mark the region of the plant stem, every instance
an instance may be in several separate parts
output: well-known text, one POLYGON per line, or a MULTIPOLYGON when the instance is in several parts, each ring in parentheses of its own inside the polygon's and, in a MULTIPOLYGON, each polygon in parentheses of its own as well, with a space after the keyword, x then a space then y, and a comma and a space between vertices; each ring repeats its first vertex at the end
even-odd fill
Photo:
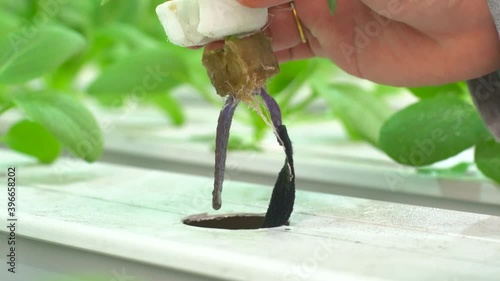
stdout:
POLYGON ((230 96, 226 101, 226 103, 220 112, 217 126, 215 159, 214 184, 212 204, 213 208, 217 210, 221 208, 221 194, 223 186, 224 177, 225 169, 225 165, 227 154, 228 142, 230 133, 230 129, 234 113, 239 101, 234 98, 235 97, 230 96))

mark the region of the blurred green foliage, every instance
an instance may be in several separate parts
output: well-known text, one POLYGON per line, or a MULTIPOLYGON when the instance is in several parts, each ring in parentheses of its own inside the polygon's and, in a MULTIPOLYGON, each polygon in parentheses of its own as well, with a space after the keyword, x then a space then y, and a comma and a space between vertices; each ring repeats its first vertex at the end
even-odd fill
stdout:
POLYGON ((335 0, 327 0, 327 2, 329 9, 332 15, 333 14, 334 14, 337 4, 337 1, 335 0))
MULTIPOLYGON (((9 110, 18 109, 24 117, 11 127, 0 140, 12 149, 36 157, 40 162, 49 163, 57 159, 63 148, 80 158, 90 161, 98 159, 103 149, 103 136, 97 122, 81 99, 95 99, 105 106, 123 106, 127 100, 156 105, 174 125, 181 126, 185 122, 184 111, 179 102, 171 94, 173 89, 187 84, 209 102, 220 106, 221 102, 212 89, 205 71, 201 64, 201 50, 191 50, 170 45, 155 14, 155 7, 165 0, 15 0, 0 0, 0 115, 9 110), (96 74, 90 83, 81 83, 89 72, 96 74)), ((367 141, 385 152, 396 161, 404 165, 419 166, 429 165, 455 155, 468 148, 476 145, 476 161, 480 170, 486 175, 498 181, 499 147, 484 128, 470 102, 465 84, 461 83, 431 87, 402 89, 366 83, 348 76, 329 61, 318 59, 284 63, 279 75, 269 81, 268 89, 281 106, 285 119, 308 120, 311 105, 319 102, 328 106, 329 112, 320 118, 338 118, 352 139, 367 141), (414 95, 419 101, 397 113, 388 101, 405 93, 414 95), (441 138, 433 138, 437 129, 441 134, 441 138), (421 160, 411 161, 415 155, 421 156, 421 160)), ((245 120, 253 129, 253 136, 249 141, 233 137, 232 148, 257 149, 256 145, 265 135, 268 127, 257 114, 248 114, 245 120)), ((332 12, 337 1, 328 1, 332 12)))
POLYGON ((472 105, 464 101, 456 95, 448 95, 442 94, 416 103, 394 114, 382 127, 380 133, 381 138, 379 144, 384 151, 396 161, 405 165, 416 166, 423 166, 444 160, 461 152, 473 146, 489 134, 472 105), (418 128, 418 130, 408 130, 408 128, 418 128))
POLYGON ((61 154, 61 146, 74 155, 90 162, 99 159, 103 149, 103 137, 98 123, 83 103, 82 98, 91 97, 108 106, 122 106, 125 100, 133 98, 137 101, 154 104, 170 118, 175 125, 183 125, 184 114, 177 102, 170 94, 172 89, 182 84, 190 84, 210 100, 209 82, 201 66, 194 58, 198 52, 172 46, 166 42, 163 29, 156 18, 155 7, 163 1, 123 1, 114 0, 103 2, 99 0, 22 0, 18 1, 0 0, 0 114, 15 108, 23 113, 24 119, 15 124, 1 139, 10 148, 35 157, 45 163, 51 163, 61 154), (83 88, 80 82, 89 68, 97 74, 97 78, 83 88))

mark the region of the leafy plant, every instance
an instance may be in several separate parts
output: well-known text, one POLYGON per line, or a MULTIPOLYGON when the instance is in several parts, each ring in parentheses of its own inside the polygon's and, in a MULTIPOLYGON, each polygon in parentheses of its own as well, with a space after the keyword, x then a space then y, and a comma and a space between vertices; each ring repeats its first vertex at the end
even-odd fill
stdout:
POLYGON ((12 126, 5 136, 4 135, 2 141, 11 148, 17 151, 36 157, 41 163, 49 163, 55 160, 61 151, 61 146, 58 140, 41 124, 27 120, 21 120, 21 121, 12 126), (44 147, 43 151, 40 147, 44 147))
POLYGON ((475 161, 478 168, 482 171, 484 175, 500 183, 500 144, 493 139, 489 138, 485 140, 481 140, 476 144, 475 153, 475 161))
POLYGON ((65 27, 47 25, 39 28, 30 36, 23 37, 14 31, 0 38, 0 52, 2 56, 0 60, 0 82, 2 86, 1 97, 2 113, 17 106, 30 121, 26 121, 15 124, 3 139, 6 145, 15 150, 34 156, 43 162, 52 162, 60 153, 60 144, 76 155, 88 161, 95 161, 102 152, 102 137, 96 121, 84 106, 73 96, 68 93, 55 94, 44 91, 37 91, 35 87, 26 82, 54 71, 64 63, 84 49, 85 41, 81 35, 65 27), (84 151, 83 147, 90 139, 88 134, 93 134, 91 143, 84 151), (54 45, 54 42, 68 42, 64 44, 54 45))
POLYGON ((474 145, 488 133, 481 120, 472 105, 455 96, 442 95, 420 101, 394 114, 383 126, 380 131, 380 148, 396 161, 404 165, 417 166, 429 165, 453 156, 474 145))
MULTIPOLYGON (((81 98, 89 94, 108 106, 123 105, 127 99, 154 104, 170 118, 174 124, 181 125, 184 121, 183 113, 177 103, 169 94, 170 90, 179 85, 190 81, 187 66, 191 59, 186 55, 188 50, 176 49, 166 44, 160 44, 163 34, 154 14, 154 8, 160 1, 113 1, 113 5, 103 5, 100 0, 79 1, 73 0, 63 2, 43 0, 19 1, 0 1, 0 115, 10 110, 17 109, 23 114, 22 119, 11 127, 0 140, 11 149, 33 156, 43 163, 49 163, 57 159, 63 148, 78 157, 90 162, 97 160, 103 152, 103 134, 97 121, 86 107, 81 98), (87 89, 78 86, 80 79, 88 68, 94 68, 98 76, 87 89), (137 26, 145 27, 138 30, 137 26)), ((199 83, 192 83, 202 89, 199 83)))
MULTIPOLYGON (((484 175, 499 182, 500 153, 499 146, 485 127, 476 110, 471 102, 464 82, 439 86, 401 89, 378 85, 367 87, 358 80, 342 76, 332 64, 319 59, 314 59, 285 65, 283 74, 272 81, 269 88, 271 92, 278 91, 277 98, 281 103, 280 96, 286 92, 285 87, 303 88, 301 87, 311 87, 313 100, 322 99, 328 104, 334 114, 344 126, 347 133, 354 140, 364 140, 383 151, 395 161, 407 166, 426 167, 456 155, 465 150, 475 146, 476 150, 475 162, 484 175), (388 106, 388 99, 409 92, 420 100, 398 111, 388 106)), ((432 170, 438 175, 457 175, 468 172, 468 163, 448 169, 419 169, 420 173, 432 170)), ((289 111, 291 106, 287 104, 284 111, 288 116, 305 113, 289 111)), ((292 99, 286 96, 281 98, 286 102, 292 99)))
POLYGON ((462 176, 468 172, 472 164, 466 162, 462 162, 451 167, 445 168, 436 168, 426 167, 417 169, 417 172, 421 174, 433 175, 437 175, 441 177, 450 177, 452 178, 458 176, 462 176))
MULTIPOLYGON (((87 161, 95 161, 102 154, 104 133, 83 100, 94 99, 104 106, 112 108, 134 103, 152 104, 174 125, 181 126, 185 123, 184 111, 179 101, 170 93, 181 85, 188 85, 208 102, 220 107, 221 101, 213 92, 205 71, 200 62, 202 50, 189 50, 168 44, 154 10, 163 0, 120 1, 80 0, 57 1, 47 0, 0 0, 0 117, 9 110, 17 110, 22 115, 0 138, 1 142, 12 149, 32 156, 44 163, 51 163, 65 150, 87 161)), ((424 168, 474 146, 476 166, 488 177, 500 182, 498 169, 500 156, 499 148, 482 124, 471 103, 464 82, 441 86, 401 89, 361 82, 346 75, 330 62, 322 58, 281 64, 281 73, 268 83, 268 91, 280 103, 284 120, 315 120, 328 117, 337 118, 344 126, 351 139, 367 141, 401 164, 424 168), (389 105, 389 100, 404 93, 414 95, 419 101, 399 111, 389 105), (311 106, 319 103, 328 105, 327 113, 311 110, 311 106)), ((266 124, 253 111, 237 113, 235 117, 253 127, 253 137, 234 136, 229 142, 229 148, 256 149, 268 131, 266 124)), ((330 11, 334 13, 337 1, 327 0, 330 11)), ((468 169, 454 169, 454 174, 468 169)))

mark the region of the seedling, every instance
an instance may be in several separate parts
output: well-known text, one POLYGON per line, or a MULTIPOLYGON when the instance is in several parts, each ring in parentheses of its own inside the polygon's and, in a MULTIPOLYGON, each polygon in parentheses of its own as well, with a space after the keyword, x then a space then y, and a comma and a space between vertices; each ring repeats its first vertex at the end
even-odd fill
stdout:
MULTIPOLYGON (((82 100, 94 99, 107 107, 122 110, 127 101, 150 104, 161 110, 174 125, 182 125, 185 120, 182 104, 170 93, 178 86, 189 85, 206 100, 218 106, 220 101, 209 89, 210 82, 200 61, 201 50, 195 51, 164 43, 164 33, 154 14, 156 6, 164 0, 110 1, 101 6, 102 0, 66 1, 53 17, 44 17, 46 1, 17 0, 0 2, 0 51, 4 55, 0 62, 0 118, 11 111, 19 111, 22 117, 4 132, 0 133, 0 142, 11 149, 35 157, 40 163, 53 163, 66 149, 76 157, 91 161, 98 160, 103 148, 103 135, 110 133, 114 126, 93 117, 82 100), (82 74, 88 74, 91 69, 96 78, 82 83, 82 74)), ((280 64, 280 73, 266 83, 267 88, 280 105, 284 119, 305 122, 335 118, 340 121, 351 139, 367 141, 403 165, 420 166, 430 172, 434 163, 444 160, 466 149, 475 148, 475 165, 469 170, 476 172, 475 166, 488 178, 500 182, 500 145, 486 129, 473 107, 465 83, 406 89, 370 84, 346 76, 329 61, 314 59, 280 64), (403 94, 412 93, 420 100, 398 112, 386 102, 403 94), (311 106, 321 105, 321 111, 308 111, 311 106)), ((238 1, 208 0, 175 0, 170 3, 189 2, 199 5, 200 17, 192 17, 199 25, 191 29, 182 29, 181 35, 190 30, 198 32, 198 26, 232 27, 221 34, 201 34, 202 38, 214 35, 223 40, 227 37, 241 39, 266 25, 268 9, 249 9, 231 6, 238 1), (203 15, 204 4, 217 4, 217 8, 203 15), (254 18, 234 13, 235 9, 256 13, 254 18), (232 11, 222 18, 219 5, 232 11), (208 25, 202 18, 217 24, 208 25)), ((253 135, 242 137, 244 145, 255 148, 265 135, 271 121, 265 122, 254 112, 247 116, 236 116, 252 127, 253 135)), ((486 120, 498 112, 494 104, 483 100, 476 101, 486 120)), ((242 149, 233 137, 227 146, 231 149, 242 149)), ((464 169, 453 169, 453 176, 462 178, 464 169)), ((498 131, 498 123, 487 122, 493 132, 498 131)), ((332 13, 336 0, 328 0, 332 13)), ((262 104, 259 89, 254 98, 262 104)), ((443 171, 437 171, 431 175, 441 175, 443 171)))
POLYGON ((216 137, 215 165, 213 199, 212 204, 214 209, 219 210, 222 204, 221 195, 223 184, 230 128, 235 110, 239 102, 243 102, 256 111, 273 130, 279 143, 285 150, 286 160, 276 182, 268 211, 264 220, 263 227, 271 227, 284 225, 288 220, 292 212, 295 196, 295 178, 292 146, 285 127, 282 123, 281 111, 277 103, 264 89, 267 80, 279 72, 279 66, 268 38, 258 30, 266 23, 262 19, 267 19, 267 11, 249 9, 239 5, 236 1, 230 0, 208 2, 204 0, 174 0, 158 6, 157 11, 167 34, 173 43, 185 46, 204 43, 226 37, 224 47, 220 49, 211 50, 205 49, 202 60, 210 79, 218 94, 222 97, 227 97, 226 102, 219 115, 216 137), (249 31, 254 31, 248 35, 238 35, 249 31), (196 12, 192 13, 190 8, 197 7, 196 12), (218 14, 231 15, 221 18, 218 14))
POLYGON ((226 103, 219 116, 216 140, 216 157, 214 179, 213 202, 213 208, 218 210, 221 206, 221 194, 223 185, 226 155, 231 122, 236 107, 240 101, 245 102, 258 113, 273 129, 279 144, 284 147, 286 155, 285 163, 277 179, 268 211, 264 220, 263 227, 281 226, 287 222, 293 209, 295 189, 295 178, 292 146, 285 127, 282 123, 281 111, 275 100, 265 91, 264 87, 267 79, 279 72, 279 67, 271 47, 269 39, 259 32, 258 32, 247 37, 230 39, 226 40, 224 48, 205 52, 203 58, 203 63, 218 94, 223 97, 228 96, 226 103), (264 111, 260 109, 263 104, 264 111))

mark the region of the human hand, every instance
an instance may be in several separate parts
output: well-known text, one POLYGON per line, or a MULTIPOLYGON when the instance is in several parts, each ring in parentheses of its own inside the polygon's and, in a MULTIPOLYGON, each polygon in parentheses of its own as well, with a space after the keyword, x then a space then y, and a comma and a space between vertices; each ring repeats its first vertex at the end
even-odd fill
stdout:
POLYGON ((270 7, 270 21, 266 32, 272 39, 273 48, 280 62, 317 56, 328 58, 349 73, 379 83, 398 86, 418 86, 442 84, 475 78, 500 69, 500 40, 488 8, 487 1, 453 0, 424 1, 410 0, 338 0, 337 6, 334 16, 330 14, 326 0, 295 0, 295 6, 307 37, 307 44, 302 44, 294 18, 287 0, 237 0, 242 4, 251 7, 270 7))

